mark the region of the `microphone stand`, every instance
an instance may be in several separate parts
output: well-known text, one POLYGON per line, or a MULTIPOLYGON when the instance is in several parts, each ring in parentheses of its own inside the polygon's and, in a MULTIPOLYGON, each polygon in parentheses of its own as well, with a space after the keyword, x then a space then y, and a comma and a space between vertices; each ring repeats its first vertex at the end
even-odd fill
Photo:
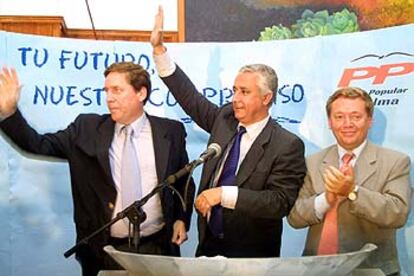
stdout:
POLYGON ((139 243, 140 224, 146 219, 146 213, 142 210, 142 206, 152 197, 166 187, 170 188, 176 193, 179 198, 183 208, 184 212, 186 211, 186 203, 183 199, 179 192, 172 186, 177 180, 190 172, 197 166, 201 164, 198 160, 196 160, 186 165, 176 173, 169 176, 162 182, 155 187, 154 187, 152 191, 139 200, 137 200, 129 206, 120 212, 110 221, 99 228, 88 236, 81 240, 71 248, 64 253, 65 258, 69 257, 74 253, 83 245, 88 244, 89 240, 93 238, 106 229, 118 221, 127 217, 132 225, 133 239, 134 246, 137 251, 139 243))

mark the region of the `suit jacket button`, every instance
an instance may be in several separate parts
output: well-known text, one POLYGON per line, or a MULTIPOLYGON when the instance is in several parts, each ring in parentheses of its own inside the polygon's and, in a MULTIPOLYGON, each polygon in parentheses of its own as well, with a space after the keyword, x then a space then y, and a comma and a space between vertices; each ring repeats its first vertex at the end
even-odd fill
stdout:
POLYGON ((109 209, 113 210, 115 206, 114 205, 112 202, 109 202, 108 205, 109 209))

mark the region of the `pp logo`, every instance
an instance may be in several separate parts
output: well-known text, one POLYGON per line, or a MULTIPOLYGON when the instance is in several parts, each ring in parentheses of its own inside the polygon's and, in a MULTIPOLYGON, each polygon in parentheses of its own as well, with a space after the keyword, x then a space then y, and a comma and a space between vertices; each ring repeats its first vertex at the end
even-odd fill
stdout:
POLYGON ((410 74, 414 72, 414 63, 399 63, 397 64, 390 64, 382 65, 378 67, 370 66, 366 67, 350 68, 345 69, 342 76, 341 80, 339 82, 338 87, 342 87, 349 86, 352 81, 363 80, 368 79, 372 79, 372 84, 376 85, 383 84, 388 77, 394 77, 406 75, 410 74))

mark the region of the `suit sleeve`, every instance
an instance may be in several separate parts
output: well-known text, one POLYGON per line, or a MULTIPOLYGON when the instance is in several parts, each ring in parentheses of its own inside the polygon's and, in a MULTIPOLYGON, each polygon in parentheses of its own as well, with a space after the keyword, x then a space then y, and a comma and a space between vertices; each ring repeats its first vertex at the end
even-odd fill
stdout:
POLYGON ((288 222, 292 227, 297 228, 303 228, 311 225, 320 223, 321 221, 316 215, 314 206, 314 202, 317 194, 313 186, 312 174, 308 171, 307 175, 305 176, 304 183, 299 193, 299 195, 288 217, 288 222))
POLYGON ((214 122, 217 117, 219 112, 219 108, 214 104, 208 100, 201 94, 197 90, 195 86, 183 71, 177 65, 175 72, 171 75, 162 79, 184 111, 203 129, 209 133, 211 133, 212 127, 213 129, 214 122))
MULTIPOLYGON (((356 216, 363 218, 383 228, 397 228, 401 227, 406 223, 411 207, 412 189, 410 179, 410 161, 409 157, 401 154, 399 154, 396 160, 391 160, 388 162, 392 165, 389 170, 381 167, 382 173, 387 170, 386 179, 383 185, 380 183, 376 183, 381 186, 381 190, 372 190, 363 185, 359 187, 357 200, 350 202, 350 206, 349 211, 356 216)), ((388 155, 386 158, 390 158, 388 155)))
POLYGON ((29 125, 18 109, 14 114, 1 122, 0 123, 0 127, 11 140, 22 149, 31 153, 67 159, 70 149, 71 141, 70 137, 76 132, 76 128, 74 124, 72 124, 66 129, 52 134, 50 133, 42 135, 40 134, 29 125))
MULTIPOLYGON (((283 151, 279 153, 279 157, 275 159, 271 165, 272 167, 268 176, 264 180, 259 172, 253 173, 251 181, 257 182, 264 181, 264 189, 260 190, 240 187, 235 210, 242 212, 247 215, 260 219, 280 219, 288 215, 298 195, 299 190, 303 183, 303 179, 306 172, 306 168, 304 156, 304 146, 302 140, 296 138, 287 143, 282 146, 283 151)), ((268 154, 271 154, 270 149, 268 154)))
MULTIPOLYGON (((186 212, 184 212, 180 199, 176 198, 174 202, 175 218, 176 220, 180 219, 185 223, 187 231, 189 230, 190 226, 191 219, 193 207, 194 198, 195 190, 195 185, 192 177, 188 181, 188 177, 181 177, 175 185, 180 194, 182 195, 185 202, 186 212)), ((179 127, 177 130, 177 136, 179 148, 179 152, 175 153, 180 156, 180 161, 179 168, 183 168, 189 162, 188 155, 186 149, 186 133, 183 125, 179 123, 179 127)))

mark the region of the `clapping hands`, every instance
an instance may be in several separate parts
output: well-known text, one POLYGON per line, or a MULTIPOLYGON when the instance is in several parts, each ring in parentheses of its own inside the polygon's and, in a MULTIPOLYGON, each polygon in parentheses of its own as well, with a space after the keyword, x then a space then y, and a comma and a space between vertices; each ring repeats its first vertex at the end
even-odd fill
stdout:
POLYGON ((352 166, 345 166, 340 170, 330 165, 325 171, 323 176, 325 185, 326 194, 326 198, 329 204, 332 206, 334 202, 340 198, 346 197, 355 187, 354 173, 352 166))

